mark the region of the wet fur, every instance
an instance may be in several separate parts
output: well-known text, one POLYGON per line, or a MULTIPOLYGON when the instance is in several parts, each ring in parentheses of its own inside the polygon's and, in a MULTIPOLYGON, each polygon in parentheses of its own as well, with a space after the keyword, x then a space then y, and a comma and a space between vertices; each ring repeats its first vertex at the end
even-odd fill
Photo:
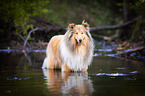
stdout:
POLYGON ((57 69, 61 69, 63 71, 87 71, 88 67, 91 63, 93 55, 93 40, 89 31, 89 25, 83 21, 82 24, 82 25, 69 24, 68 31, 64 34, 66 35, 60 35, 52 37, 52 38, 48 44, 46 52, 46 56, 47 55, 43 63, 43 64, 42 68, 57 69), (78 44, 78 39, 81 38, 82 40, 81 45, 78 44), (76 34, 77 33, 79 34, 76 34))

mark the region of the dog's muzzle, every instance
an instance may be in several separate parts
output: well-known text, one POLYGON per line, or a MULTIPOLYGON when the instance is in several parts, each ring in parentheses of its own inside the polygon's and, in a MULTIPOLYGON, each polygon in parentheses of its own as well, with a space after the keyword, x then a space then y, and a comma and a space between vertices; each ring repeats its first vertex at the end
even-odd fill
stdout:
POLYGON ((78 41, 78 45, 81 45, 82 43, 82 39, 79 39, 78 41))

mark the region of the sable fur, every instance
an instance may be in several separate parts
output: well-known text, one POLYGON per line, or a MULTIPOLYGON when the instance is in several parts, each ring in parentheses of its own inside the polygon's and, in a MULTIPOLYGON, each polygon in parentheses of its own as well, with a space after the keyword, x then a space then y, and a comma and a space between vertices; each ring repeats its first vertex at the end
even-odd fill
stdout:
POLYGON ((43 68, 56 69, 60 68, 63 71, 87 71, 88 67, 91 63, 93 56, 93 40, 89 31, 89 25, 83 21, 81 25, 69 24, 68 29, 68 31, 64 34, 66 35, 59 35, 52 37, 52 38, 48 44, 46 52, 46 56, 47 55, 43 63, 42 69, 43 68))

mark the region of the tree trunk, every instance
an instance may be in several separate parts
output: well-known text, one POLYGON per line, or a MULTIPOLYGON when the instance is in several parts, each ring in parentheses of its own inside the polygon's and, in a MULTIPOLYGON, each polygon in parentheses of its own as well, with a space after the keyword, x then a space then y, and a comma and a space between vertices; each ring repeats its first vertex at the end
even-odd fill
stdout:
POLYGON ((138 24, 138 29, 136 30, 136 34, 133 35, 137 38, 131 38, 136 42, 143 41, 145 45, 145 21, 144 23, 145 19, 145 3, 142 5, 143 7, 141 11, 142 12, 142 16, 139 26, 138 24))
POLYGON ((122 40, 128 40, 136 42, 143 41, 145 41, 145 32, 144 34, 145 26, 144 20, 145 16, 145 3, 141 3, 140 5, 136 6, 136 4, 141 2, 142 1, 128 0, 123 0, 123 22, 127 22, 131 20, 136 17, 141 16, 141 19, 140 19, 133 23, 128 25, 128 26, 123 27, 120 29, 118 38, 122 40), (133 5, 136 8, 132 8, 133 5))
MULTIPOLYGON (((135 11, 134 10, 130 8, 130 3, 134 2, 131 0, 123 0, 123 22, 127 22, 131 20, 136 17, 138 16, 135 15, 135 11)), ((122 40, 126 40, 130 39, 134 25, 135 24, 130 24, 130 25, 123 27, 120 29, 119 36, 118 38, 122 40)))

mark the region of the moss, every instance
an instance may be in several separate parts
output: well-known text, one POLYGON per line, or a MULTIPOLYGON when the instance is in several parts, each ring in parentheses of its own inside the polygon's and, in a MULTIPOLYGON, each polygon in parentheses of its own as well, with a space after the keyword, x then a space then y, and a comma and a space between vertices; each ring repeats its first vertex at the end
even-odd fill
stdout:
POLYGON ((136 23, 136 24, 132 32, 130 40, 131 41, 134 39, 136 34, 137 34, 137 30, 138 30, 140 23, 141 25, 142 19, 139 19, 136 23))

